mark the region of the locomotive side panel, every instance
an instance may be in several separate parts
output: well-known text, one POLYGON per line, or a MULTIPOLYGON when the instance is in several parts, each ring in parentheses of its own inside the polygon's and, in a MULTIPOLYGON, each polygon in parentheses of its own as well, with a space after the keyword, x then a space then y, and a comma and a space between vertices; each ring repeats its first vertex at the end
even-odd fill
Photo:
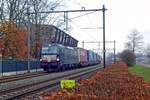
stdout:
POLYGON ((79 62, 78 61, 77 48, 75 48, 63 46, 59 44, 48 44, 51 46, 48 46, 48 45, 44 47, 43 45, 41 56, 41 66, 43 69, 47 71, 53 69, 61 70, 64 69, 68 69, 73 68, 77 66, 79 62))

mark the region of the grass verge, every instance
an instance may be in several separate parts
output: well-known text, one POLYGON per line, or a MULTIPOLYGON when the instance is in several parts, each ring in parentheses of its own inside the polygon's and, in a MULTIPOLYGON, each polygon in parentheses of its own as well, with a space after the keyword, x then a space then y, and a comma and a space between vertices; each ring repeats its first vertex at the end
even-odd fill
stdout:
POLYGON ((144 78, 144 80, 147 80, 145 81, 150 82, 150 68, 145 67, 141 65, 136 64, 136 65, 133 66, 128 68, 130 73, 132 73, 140 76, 144 78))

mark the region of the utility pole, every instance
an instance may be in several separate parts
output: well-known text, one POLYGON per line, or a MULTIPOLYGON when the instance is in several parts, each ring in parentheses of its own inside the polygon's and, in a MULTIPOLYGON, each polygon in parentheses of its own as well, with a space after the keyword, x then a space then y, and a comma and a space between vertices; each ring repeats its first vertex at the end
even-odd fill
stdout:
POLYGON ((66 12, 66 33, 68 30, 68 12, 66 12))
MULTIPOLYGON (((105 51, 106 53, 105 46, 105 11, 108 10, 104 8, 106 7, 103 5, 102 9, 86 9, 78 10, 74 10, 60 11, 53 11, 55 10, 51 11, 48 11, 44 12, 46 11, 40 12, 36 12, 38 13, 42 13, 40 14, 45 13, 64 13, 64 19, 65 17, 65 13, 67 13, 66 16, 68 20, 68 13, 69 13, 73 12, 71 13, 76 12, 83 12, 96 11, 102 11, 103 13, 103 63, 104 69, 106 65, 105 60, 105 51)), ((66 20, 66 29, 68 29, 68 23, 66 20)), ((31 14, 35 14, 34 11, 33 13, 29 13, 31 14)), ((65 19, 64 20, 65 22, 65 19)))
POLYGON ((103 65, 105 69, 106 65, 106 60, 105 62, 106 58, 105 60, 106 56, 105 41, 105 8, 104 4, 102 9, 103 15, 103 65))
MULTIPOLYGON (((34 53, 34 57, 37 58, 38 56, 37 51, 38 53, 39 40, 38 42, 39 38, 39 31, 38 18, 37 10, 38 8, 36 4, 35 8, 34 12, 35 10, 35 40, 33 44, 34 48, 33 46, 34 50, 34 52, 37 52, 35 53, 34 53)), ((37 0, 35 2, 37 5, 37 0)), ((29 22, 31 21, 29 20, 28 18, 29 22)))
POLYGON ((114 41, 114 64, 116 61, 116 50, 115 43, 115 39, 114 41))
POLYGON ((100 54, 100 42, 98 42, 98 54, 100 54))
POLYGON ((84 48, 84 41, 82 41, 82 48, 84 48))
POLYGON ((68 11, 64 12, 64 17, 65 27, 64 29, 67 33, 68 29, 68 12, 66 12, 68 11))
POLYGON ((30 27, 29 29, 30 25, 30 21, 29 16, 30 16, 29 9, 29 0, 27 2, 27 18, 28 22, 27 26, 28 34, 28 44, 27 42, 28 48, 28 67, 27 71, 29 74, 30 70, 30 45, 31 47, 30 42, 31 44, 30 39, 30 27))
MULTIPOLYGON (((107 44, 107 43, 112 43, 113 44, 113 48, 111 50, 113 50, 114 55, 113 56, 114 63, 116 61, 116 47, 115 44, 116 44, 116 41, 115 40, 114 41, 105 41, 105 44, 103 44, 103 48, 105 44, 107 44)), ((100 43, 104 43, 104 41, 82 41, 82 48, 83 48, 85 43, 98 43, 98 48, 97 51, 99 51, 100 52, 100 50, 104 51, 104 48, 103 49, 100 49, 100 43)), ((111 49, 107 49, 107 48, 105 48, 105 51, 107 51, 111 49)), ((103 56, 104 56, 104 52, 103 52, 103 56)), ((106 65, 106 62, 105 62, 105 65, 106 65)), ((96 50, 95 48, 94 50, 96 50)), ((105 60, 106 61, 106 60, 105 60)))

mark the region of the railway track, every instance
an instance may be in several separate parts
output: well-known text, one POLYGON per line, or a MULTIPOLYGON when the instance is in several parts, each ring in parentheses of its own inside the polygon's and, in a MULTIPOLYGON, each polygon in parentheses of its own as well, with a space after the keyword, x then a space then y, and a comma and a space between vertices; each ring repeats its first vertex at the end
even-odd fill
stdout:
POLYGON ((84 75, 86 75, 90 73, 100 69, 101 68, 103 67, 100 67, 96 66, 98 67, 93 67, 84 69, 77 71, 73 71, 75 72, 67 74, 60 76, 53 77, 53 78, 48 80, 36 83, 27 85, 25 86, 17 87, 9 89, 1 90, 0 93, 0 99, 3 100, 12 99, 18 97, 20 97, 33 92, 39 92, 41 90, 48 88, 52 88, 57 85, 59 85, 60 81, 60 80, 65 79, 74 79, 78 77, 80 77, 84 75))
POLYGON ((0 78, 0 84, 3 83, 10 82, 14 81, 21 80, 29 78, 41 76, 49 74, 41 71, 39 72, 29 73, 17 75, 11 76, 0 78))

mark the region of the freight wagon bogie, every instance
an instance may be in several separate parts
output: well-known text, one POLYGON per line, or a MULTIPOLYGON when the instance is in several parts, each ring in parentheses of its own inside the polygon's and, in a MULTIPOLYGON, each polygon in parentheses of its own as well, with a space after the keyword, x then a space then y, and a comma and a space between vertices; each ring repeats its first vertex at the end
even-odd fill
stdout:
POLYGON ((41 68, 43 68, 43 70, 48 72, 52 71, 52 68, 54 72, 56 69, 56 71, 60 70, 60 65, 57 63, 52 63, 54 64, 50 63, 45 64, 41 63, 41 68))

